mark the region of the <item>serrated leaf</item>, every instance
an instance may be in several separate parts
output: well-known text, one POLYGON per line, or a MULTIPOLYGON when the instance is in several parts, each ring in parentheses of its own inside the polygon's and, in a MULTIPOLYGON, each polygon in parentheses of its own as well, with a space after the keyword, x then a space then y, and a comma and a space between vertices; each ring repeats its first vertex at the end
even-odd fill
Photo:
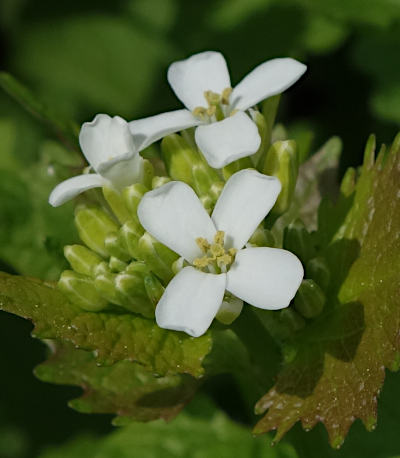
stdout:
POLYGON ((43 339, 54 339, 69 342, 79 348, 95 352, 97 363, 108 365, 124 360, 137 361, 154 373, 161 375, 185 373, 198 377, 203 374, 202 361, 211 349, 211 338, 209 334, 196 338, 192 338, 182 333, 164 330, 158 327, 153 320, 149 320, 127 313, 105 313, 85 312, 72 304, 50 283, 44 283, 39 280, 0 273, 0 309, 31 320, 35 325, 33 336, 43 339))
POLYGON ((35 374, 41 381, 60 384, 81 386, 84 392, 82 397, 70 401, 69 405, 80 412, 87 413, 106 413, 118 415, 114 423, 122 424, 132 420, 147 421, 161 418, 166 420, 170 420, 175 417, 194 394, 199 384, 197 380, 187 375, 171 375, 163 377, 156 377, 139 364, 129 361, 120 361, 111 366, 99 366, 94 356, 91 352, 76 349, 70 344, 61 344, 56 341, 50 341, 49 346, 52 351, 51 357, 45 362, 36 367, 35 374))
POLYGON ((233 457, 248 458, 297 458, 297 453, 291 445, 283 443, 271 448, 262 438, 253 438, 245 427, 235 423, 221 412, 216 412, 215 408, 204 406, 204 402, 197 408, 201 410, 202 416, 187 413, 183 413, 169 424, 159 421, 146 424, 137 423, 119 430, 104 438, 98 438, 82 436, 61 446, 53 447, 41 454, 39 458, 91 458, 95 457, 110 458, 116 457, 121 458, 143 457, 150 458, 160 457, 167 458, 229 458, 233 457), (211 413, 202 414, 206 407, 211 413))
POLYGON ((297 421, 301 421, 304 428, 313 428, 317 422, 323 422, 328 432, 331 445, 335 447, 340 446, 355 419, 359 417, 368 429, 372 429, 376 422, 377 398, 385 376, 385 368, 397 371, 400 360, 400 240, 399 236, 400 220, 400 202, 399 195, 400 169, 399 136, 388 155, 380 154, 375 163, 370 150, 367 151, 362 171, 353 196, 353 204, 340 227, 323 253, 329 264, 333 280, 329 290, 329 302, 324 313, 291 342, 293 357, 283 368, 274 387, 258 402, 257 409, 259 413, 269 410, 254 428, 257 433, 277 429, 276 440, 280 439, 297 421))

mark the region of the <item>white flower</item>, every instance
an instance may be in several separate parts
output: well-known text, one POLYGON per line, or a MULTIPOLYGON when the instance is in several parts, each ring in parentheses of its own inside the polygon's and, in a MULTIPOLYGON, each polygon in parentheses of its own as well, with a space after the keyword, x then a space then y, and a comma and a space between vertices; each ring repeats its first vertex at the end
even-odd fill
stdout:
POLYGON ((279 180, 259 173, 251 168, 236 173, 227 181, 210 218, 191 187, 182 182, 171 182, 145 194, 138 208, 138 216, 143 227, 154 237, 180 255, 191 265, 183 268, 169 283, 156 308, 156 322, 162 328, 183 331, 194 337, 202 335, 208 328, 219 310, 224 298, 225 290, 252 305, 264 309, 279 309, 288 306, 303 279, 303 267, 297 257, 286 250, 263 247, 243 248, 257 227, 273 206, 281 188, 279 180))
POLYGON ((251 155, 257 151, 260 145, 260 138, 257 127, 246 111, 264 99, 282 92, 296 82, 306 70, 305 65, 291 58, 280 58, 267 61, 258 66, 251 72, 232 90, 229 73, 225 59, 219 52, 208 51, 194 55, 187 59, 173 63, 168 69, 168 81, 177 96, 188 109, 178 110, 130 122, 131 132, 142 132, 146 138, 155 141, 168 134, 196 126, 195 139, 198 146, 210 165, 215 168, 220 168, 239 158, 251 155))
POLYGON ((79 140, 82 151, 91 167, 96 173, 79 175, 64 181, 56 186, 50 195, 49 202, 52 206, 59 206, 81 193, 92 188, 108 185, 118 188, 122 188, 141 179, 143 167, 143 159, 139 154, 140 148, 138 147, 143 141, 142 134, 132 135, 126 121, 118 116, 112 118, 105 114, 98 114, 92 122, 84 123, 80 131, 79 140))

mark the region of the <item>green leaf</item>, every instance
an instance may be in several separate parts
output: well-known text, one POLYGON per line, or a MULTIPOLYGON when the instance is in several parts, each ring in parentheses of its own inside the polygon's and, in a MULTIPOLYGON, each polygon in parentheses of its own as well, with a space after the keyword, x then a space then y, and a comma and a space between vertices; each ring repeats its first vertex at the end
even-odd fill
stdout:
POLYGON ((253 438, 246 428, 235 423, 222 413, 214 411, 210 406, 211 414, 196 417, 187 413, 183 413, 169 424, 159 421, 146 424, 137 423, 119 430, 104 438, 82 436, 62 446, 53 447, 42 453, 39 458, 91 458, 97 456, 104 458, 120 458, 143 457, 154 458, 158 457, 169 458, 229 458, 233 457, 248 458, 296 458, 297 454, 291 445, 282 443, 272 448, 262 438, 253 438))
POLYGON ((60 384, 81 386, 84 392, 82 396, 69 402, 70 407, 84 413, 105 413, 119 415, 114 420, 114 424, 121 424, 132 420, 147 421, 161 418, 167 420, 174 418, 194 394, 199 384, 197 380, 187 375, 172 375, 161 377, 156 377, 139 364, 129 361, 121 361, 109 366, 98 366, 92 352, 75 349, 71 344, 61 344, 56 341, 50 341, 49 346, 52 351, 52 355, 47 361, 36 367, 35 374, 41 381, 60 384))
POLYGON ((276 440, 280 439, 297 421, 301 420, 303 427, 309 429, 321 421, 327 429, 332 447, 339 447, 355 419, 360 418, 368 430, 374 429, 376 422, 377 398, 385 377, 385 368, 397 370, 400 363, 400 342, 398 336, 400 321, 400 276, 400 241, 398 230, 400 226, 400 201, 399 197, 400 167, 400 135, 395 140, 389 153, 381 152, 375 162, 371 143, 367 149, 361 174, 352 195, 352 205, 343 221, 327 246, 320 254, 326 258, 333 280, 328 289, 328 302, 323 313, 318 319, 311 321, 298 336, 287 344, 291 349, 290 355, 279 375, 276 384, 257 404, 258 413, 267 412, 254 429, 258 433, 277 429, 276 440))
POLYGON ((198 377, 203 374, 202 361, 211 349, 211 338, 209 334, 196 338, 192 338, 183 333, 164 330, 158 327, 153 320, 148 320, 130 313, 104 313, 85 312, 72 304, 52 284, 33 279, 0 273, 0 309, 31 320, 35 325, 33 336, 43 339, 54 339, 69 342, 79 348, 96 352, 96 361, 100 364, 110 365, 122 360, 137 361, 154 373, 162 375, 185 373, 198 377))

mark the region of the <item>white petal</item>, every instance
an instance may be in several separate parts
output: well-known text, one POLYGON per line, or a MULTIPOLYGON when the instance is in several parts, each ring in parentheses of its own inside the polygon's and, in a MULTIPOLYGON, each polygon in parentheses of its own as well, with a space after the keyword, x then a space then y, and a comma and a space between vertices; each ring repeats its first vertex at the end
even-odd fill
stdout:
POLYGON ((167 135, 198 125, 202 123, 199 119, 193 116, 191 112, 185 109, 177 110, 129 122, 129 128, 133 136, 135 144, 138 150, 142 150, 151 144, 167 135))
POLYGON ((218 93, 231 86, 229 74, 226 62, 222 54, 218 52, 209 51, 193 55, 187 59, 175 62, 169 66, 167 77, 169 83, 176 95, 190 111, 199 106, 208 107, 207 103, 203 93, 208 90, 218 93))
POLYGON ((208 274, 189 266, 185 268, 176 275, 168 285, 156 308, 156 321, 159 327, 179 331, 183 331, 194 337, 198 337, 205 333, 211 324, 220 306, 225 292, 226 278, 225 274, 216 275, 212 274, 208 274))
POLYGON ((79 137, 81 148, 88 161, 96 171, 100 173, 100 168, 109 161, 123 160, 128 157, 132 157, 136 150, 127 122, 119 116, 111 117, 105 114, 98 114, 92 122, 84 123, 81 129, 79 137))
POLYGON ((173 181, 145 194, 138 207, 138 217, 143 227, 154 237, 190 262, 203 254, 195 241, 199 236, 212 241, 216 231, 215 226, 192 188, 182 182, 173 181))
POLYGON ((294 296, 302 280, 304 272, 302 265, 298 258, 292 253, 282 249, 258 247, 241 250, 237 253, 235 261, 227 275, 227 290, 244 301, 256 307, 272 310, 287 307, 294 296))
POLYGON ((125 187, 138 182, 141 181, 143 174, 143 159, 139 154, 134 152, 135 153, 129 153, 99 165, 98 169, 102 176, 109 180, 117 189, 121 189, 125 187))
POLYGON ((231 95, 231 105, 234 109, 245 110, 255 105, 261 101, 269 97, 280 93, 284 91, 296 82, 304 73, 307 67, 303 64, 291 58, 279 58, 265 62, 258 66, 243 79, 234 89, 231 95))
POLYGON ((281 190, 281 185, 279 179, 262 174, 252 169, 246 169, 238 172, 231 176, 225 185, 215 207, 211 217, 217 229, 225 232, 226 236, 226 243, 228 247, 242 248, 246 243, 273 206, 281 190))
POLYGON ((232 323, 240 314, 243 308, 243 301, 236 297, 231 297, 224 299, 220 307, 216 316, 216 319, 222 323, 228 325, 232 323))
POLYGON ((214 168, 221 168, 238 159, 244 157, 254 154, 258 150, 261 141, 256 124, 243 112, 239 112, 221 121, 197 127, 195 134, 195 139, 198 146, 208 163, 214 168))
POLYGON ((53 207, 57 207, 70 200, 79 194, 85 191, 96 187, 100 187, 108 183, 102 176, 95 174, 84 174, 66 180, 62 182, 55 187, 51 193, 49 197, 49 202, 53 207))

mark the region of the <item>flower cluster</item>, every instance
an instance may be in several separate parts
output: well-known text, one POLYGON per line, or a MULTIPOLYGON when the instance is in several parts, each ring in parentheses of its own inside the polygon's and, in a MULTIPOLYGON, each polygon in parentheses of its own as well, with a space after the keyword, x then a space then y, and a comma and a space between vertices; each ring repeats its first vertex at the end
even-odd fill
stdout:
POLYGON ((76 223, 81 238, 88 248, 77 245, 66 247, 65 254, 73 269, 62 274, 59 285, 74 302, 86 309, 96 311, 113 304, 148 317, 155 316, 158 325, 163 328, 185 332, 195 337, 205 333, 215 318, 228 325, 239 315, 244 302, 262 309, 274 310, 287 307, 298 289, 303 277, 303 266, 295 255, 278 247, 271 247, 267 240, 263 222, 269 211, 281 212, 282 200, 287 201, 293 192, 293 182, 282 189, 274 157, 293 153, 293 146, 289 141, 271 147, 265 136, 265 120, 256 107, 258 103, 285 90, 303 75, 306 66, 290 58, 274 59, 259 65, 232 89, 225 58, 218 52, 204 52, 170 65, 167 80, 186 108, 129 122, 117 116, 98 114, 92 122, 83 124, 79 138, 82 151, 90 165, 86 173, 61 182, 52 192, 49 199, 50 205, 57 206, 90 189, 101 187, 107 203, 107 208, 80 206, 76 212, 76 223), (164 163, 169 175, 154 176, 153 165, 139 153, 161 138, 164 163))

